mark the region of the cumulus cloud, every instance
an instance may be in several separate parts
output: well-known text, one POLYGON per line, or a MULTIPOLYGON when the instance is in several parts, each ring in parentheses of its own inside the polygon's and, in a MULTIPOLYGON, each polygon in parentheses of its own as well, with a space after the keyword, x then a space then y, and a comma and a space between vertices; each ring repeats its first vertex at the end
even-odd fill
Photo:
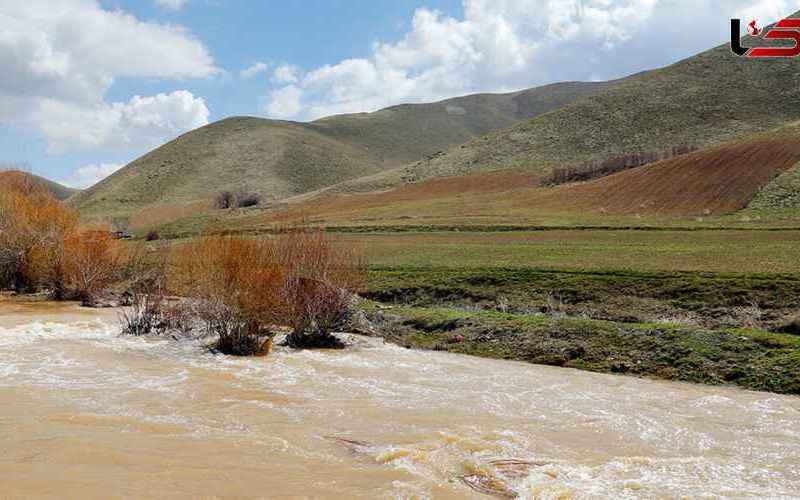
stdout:
POLYGON ((763 19, 763 24, 791 12, 792 7, 782 0, 565 0, 464 0, 464 16, 461 20, 426 8, 419 8, 414 14, 410 29, 398 42, 375 42, 370 57, 345 60, 316 68, 303 74, 295 70, 288 79, 272 78, 274 86, 265 97, 262 111, 271 117, 309 119, 345 112, 369 111, 401 102, 432 101, 466 93, 508 91, 557 81, 610 79, 668 63, 721 43, 727 39, 729 18, 734 15, 763 19))
POLYGON ((251 78, 266 71, 269 67, 269 65, 263 62, 257 62, 240 71, 240 77, 246 79, 251 78))
POLYGON ((163 141, 191 126, 207 121, 208 111, 203 101, 184 91, 148 97, 135 97, 128 102, 106 102, 105 95, 118 78, 174 79, 207 78, 219 72, 206 48, 182 27, 142 21, 122 11, 107 11, 95 0, 4 0, 0 6, 0 68, 0 122, 34 128, 44 136, 52 150, 110 147, 121 144, 131 144, 140 139, 150 144, 154 141, 163 141))
POLYGON ((176 91, 172 93, 145 97, 135 96, 127 103, 115 103, 86 108, 55 100, 44 100, 34 114, 34 120, 40 123, 41 129, 50 142, 50 151, 56 153, 79 147, 89 149, 102 147, 120 149, 148 149, 162 143, 165 139, 174 137, 185 131, 208 124, 209 111, 204 100, 187 91, 176 91))
POLYGON ((160 7, 176 11, 180 10, 184 6, 188 3, 188 0, 154 0, 155 4, 160 7))
POLYGON ((274 83, 281 84, 290 84, 298 82, 298 75, 301 70, 297 67, 289 64, 285 64, 278 67, 273 71, 272 80, 274 83))
POLYGON ((74 172, 68 179, 64 179, 62 183, 67 186, 79 189, 85 189, 101 181, 124 166, 120 164, 102 163, 104 164, 91 164, 79 167, 74 172))

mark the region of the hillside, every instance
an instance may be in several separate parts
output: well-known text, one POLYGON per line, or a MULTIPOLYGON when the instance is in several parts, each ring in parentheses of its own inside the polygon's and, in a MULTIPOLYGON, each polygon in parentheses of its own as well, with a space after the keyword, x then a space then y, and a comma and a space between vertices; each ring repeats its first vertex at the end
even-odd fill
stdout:
POLYGON ((628 226, 685 224, 740 225, 768 225, 781 222, 763 211, 763 204, 780 208, 797 208, 797 166, 800 162, 800 123, 709 147, 690 153, 592 180, 543 188, 541 174, 517 170, 501 170, 456 177, 439 177, 402 185, 392 189, 366 193, 339 193, 328 191, 268 210, 227 212, 221 211, 177 220, 165 227, 165 233, 182 234, 200 231, 259 231, 278 225, 307 222, 329 226, 452 228, 511 226, 628 226))
POLYGON ((268 202, 328 186, 335 183, 384 171, 438 152, 448 147, 562 106, 607 87, 608 83, 563 83, 506 94, 486 94, 467 96, 430 104, 406 104, 374 112, 335 116, 308 123, 287 122, 245 117, 229 118, 188 133, 136 160, 110 177, 70 200, 86 216, 129 214, 152 204, 178 204, 207 199, 216 191, 224 189, 246 189, 259 192, 268 202))
POLYGON ((65 200, 79 191, 30 173, 16 170, 9 170, 7 171, 0 171, 0 184, 7 182, 11 177, 22 178, 26 178, 32 182, 40 186, 53 195, 56 199, 65 200))
POLYGON ((449 150, 444 154, 383 173, 337 186, 334 190, 342 192, 368 191, 439 176, 467 175, 486 171, 512 168, 543 173, 551 168, 629 152, 665 150, 680 144, 704 146, 716 144, 773 128, 800 119, 800 88, 796 84, 800 69, 800 59, 747 59, 734 56, 726 44, 666 67, 634 76, 589 97, 502 130, 496 131, 449 150))

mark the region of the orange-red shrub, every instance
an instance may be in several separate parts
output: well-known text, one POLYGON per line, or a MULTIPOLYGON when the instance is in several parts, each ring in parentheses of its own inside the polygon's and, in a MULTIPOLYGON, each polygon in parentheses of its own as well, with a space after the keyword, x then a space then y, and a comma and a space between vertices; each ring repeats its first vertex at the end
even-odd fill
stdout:
POLYGON ((263 353, 268 350, 273 334, 269 327, 278 321, 281 308, 280 286, 283 280, 282 270, 273 253, 274 247, 268 242, 229 237, 207 237, 177 249, 174 254, 171 285, 176 290, 197 300, 197 312, 205 322, 209 331, 219 336, 217 349, 225 353, 237 355, 249 355, 263 353))
POLYGON ((115 239, 109 230, 85 230, 72 232, 66 235, 64 244, 63 263, 64 276, 68 287, 76 297, 86 302, 92 302, 98 292, 113 282, 119 275, 122 253, 119 241, 115 239))
POLYGON ((51 287, 58 292, 62 287, 62 262, 66 235, 74 231, 77 226, 77 214, 55 199, 40 185, 22 176, 10 176, 6 173, 0 186, 0 288, 12 288, 22 291, 28 291, 44 286, 51 287))
POLYGON ((322 231, 297 231, 284 233, 264 241, 231 237, 208 237, 174 250, 171 285, 175 291, 197 299, 197 312, 205 321, 209 331, 219 336, 218 349, 226 353, 244 355, 264 352, 273 335, 273 326, 287 325, 292 329, 286 340, 293 347, 330 347, 338 344, 331 333, 347 319, 351 310, 352 294, 360 284, 364 266, 358 254, 351 248, 337 244, 322 231))
POLYGON ((352 247, 339 244, 327 234, 319 230, 302 230, 282 234, 275 239, 276 253, 286 271, 281 293, 284 304, 284 323, 293 329, 286 339, 289 345, 295 347, 333 347, 338 343, 331 331, 343 326, 349 318, 354 293, 362 284, 364 264, 360 253, 352 247))

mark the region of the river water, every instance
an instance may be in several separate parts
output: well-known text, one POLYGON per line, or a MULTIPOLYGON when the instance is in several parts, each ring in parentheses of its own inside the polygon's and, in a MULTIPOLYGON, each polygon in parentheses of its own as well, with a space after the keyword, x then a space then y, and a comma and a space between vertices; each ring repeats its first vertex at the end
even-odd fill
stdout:
POLYGON ((279 347, 267 358, 241 359, 209 354, 200 343, 120 337, 113 311, 84 311, 73 305, 4 303, 0 313, 0 497, 138 498, 293 497, 384 498, 486 498, 485 494, 531 498, 800 498, 800 398, 716 387, 653 381, 433 352, 411 351, 372 339, 352 337, 355 346, 344 351, 290 351, 279 347))

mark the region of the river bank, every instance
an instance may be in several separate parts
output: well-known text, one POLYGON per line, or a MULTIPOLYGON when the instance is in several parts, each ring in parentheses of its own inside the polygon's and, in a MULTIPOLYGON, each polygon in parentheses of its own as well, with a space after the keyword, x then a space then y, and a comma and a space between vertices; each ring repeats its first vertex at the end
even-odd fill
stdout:
POLYGON ((800 308, 800 281, 795 276, 725 275, 690 273, 575 272, 522 269, 476 269, 386 268, 372 270, 364 295, 376 301, 363 304, 367 327, 365 331, 406 347, 428 349, 602 372, 717 385, 728 384, 755 390, 800 395, 800 339, 795 318, 800 308))

